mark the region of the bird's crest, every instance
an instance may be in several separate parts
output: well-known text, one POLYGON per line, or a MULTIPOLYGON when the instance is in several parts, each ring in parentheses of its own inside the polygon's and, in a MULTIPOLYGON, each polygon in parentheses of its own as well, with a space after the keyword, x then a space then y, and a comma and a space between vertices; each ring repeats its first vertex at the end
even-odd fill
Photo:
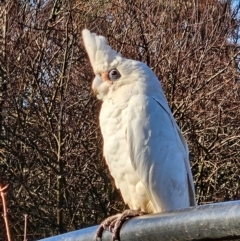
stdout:
POLYGON ((98 74, 103 71, 115 67, 120 63, 122 59, 121 54, 112 49, 108 44, 106 38, 102 36, 99 36, 94 33, 91 33, 89 30, 85 29, 82 32, 83 41, 90 60, 92 66, 95 73, 96 74, 98 74))

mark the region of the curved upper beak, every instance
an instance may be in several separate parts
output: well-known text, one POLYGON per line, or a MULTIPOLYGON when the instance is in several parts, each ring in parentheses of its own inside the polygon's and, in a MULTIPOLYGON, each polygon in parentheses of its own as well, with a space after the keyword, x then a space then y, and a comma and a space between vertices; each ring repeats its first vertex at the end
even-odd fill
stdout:
POLYGON ((92 91, 93 89, 94 93, 97 93, 97 89, 103 82, 102 78, 98 75, 96 75, 92 83, 92 91))

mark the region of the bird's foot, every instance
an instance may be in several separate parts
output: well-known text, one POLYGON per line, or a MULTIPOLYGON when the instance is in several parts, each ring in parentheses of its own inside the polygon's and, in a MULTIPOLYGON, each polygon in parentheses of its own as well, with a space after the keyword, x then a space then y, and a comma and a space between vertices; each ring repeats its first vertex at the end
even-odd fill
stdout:
POLYGON ((121 214, 114 215, 109 217, 102 222, 99 227, 96 233, 96 239, 94 240, 101 240, 102 235, 104 230, 108 230, 109 231, 113 234, 112 237, 112 241, 120 240, 120 230, 124 222, 129 219, 134 217, 143 215, 147 213, 145 213, 141 211, 136 210, 132 210, 128 209, 130 210, 126 210, 121 214))

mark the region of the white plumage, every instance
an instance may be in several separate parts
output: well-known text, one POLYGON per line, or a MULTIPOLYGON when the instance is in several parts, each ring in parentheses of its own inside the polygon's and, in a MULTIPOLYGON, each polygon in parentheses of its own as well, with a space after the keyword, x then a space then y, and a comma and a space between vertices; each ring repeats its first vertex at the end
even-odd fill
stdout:
POLYGON ((150 68, 141 62, 124 58, 107 44, 106 39, 102 36, 98 36, 85 29, 82 33, 85 47, 89 56, 91 64, 96 75, 92 85, 93 90, 96 92, 98 98, 103 101, 100 114, 100 126, 104 141, 104 155, 116 185, 120 190, 125 203, 133 210, 139 210, 150 213, 154 213, 192 206, 196 205, 193 180, 189 162, 189 155, 187 145, 172 115, 164 95, 160 82, 150 68))

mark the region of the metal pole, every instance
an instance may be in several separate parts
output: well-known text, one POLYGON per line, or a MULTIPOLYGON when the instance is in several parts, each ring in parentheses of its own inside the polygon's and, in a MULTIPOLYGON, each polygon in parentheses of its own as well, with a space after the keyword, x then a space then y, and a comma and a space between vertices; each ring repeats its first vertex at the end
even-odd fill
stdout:
MULTIPOLYGON (((211 204, 188 208, 159 214, 147 215, 131 219, 124 224, 121 230, 120 235, 121 241, 169 241, 204 240, 240 240, 240 201, 230 201, 232 202, 227 202, 211 204)), ((41 240, 44 241, 93 241, 97 226, 92 227, 41 240)), ((109 232, 105 231, 103 235, 102 241, 111 241, 111 235, 109 232)))

